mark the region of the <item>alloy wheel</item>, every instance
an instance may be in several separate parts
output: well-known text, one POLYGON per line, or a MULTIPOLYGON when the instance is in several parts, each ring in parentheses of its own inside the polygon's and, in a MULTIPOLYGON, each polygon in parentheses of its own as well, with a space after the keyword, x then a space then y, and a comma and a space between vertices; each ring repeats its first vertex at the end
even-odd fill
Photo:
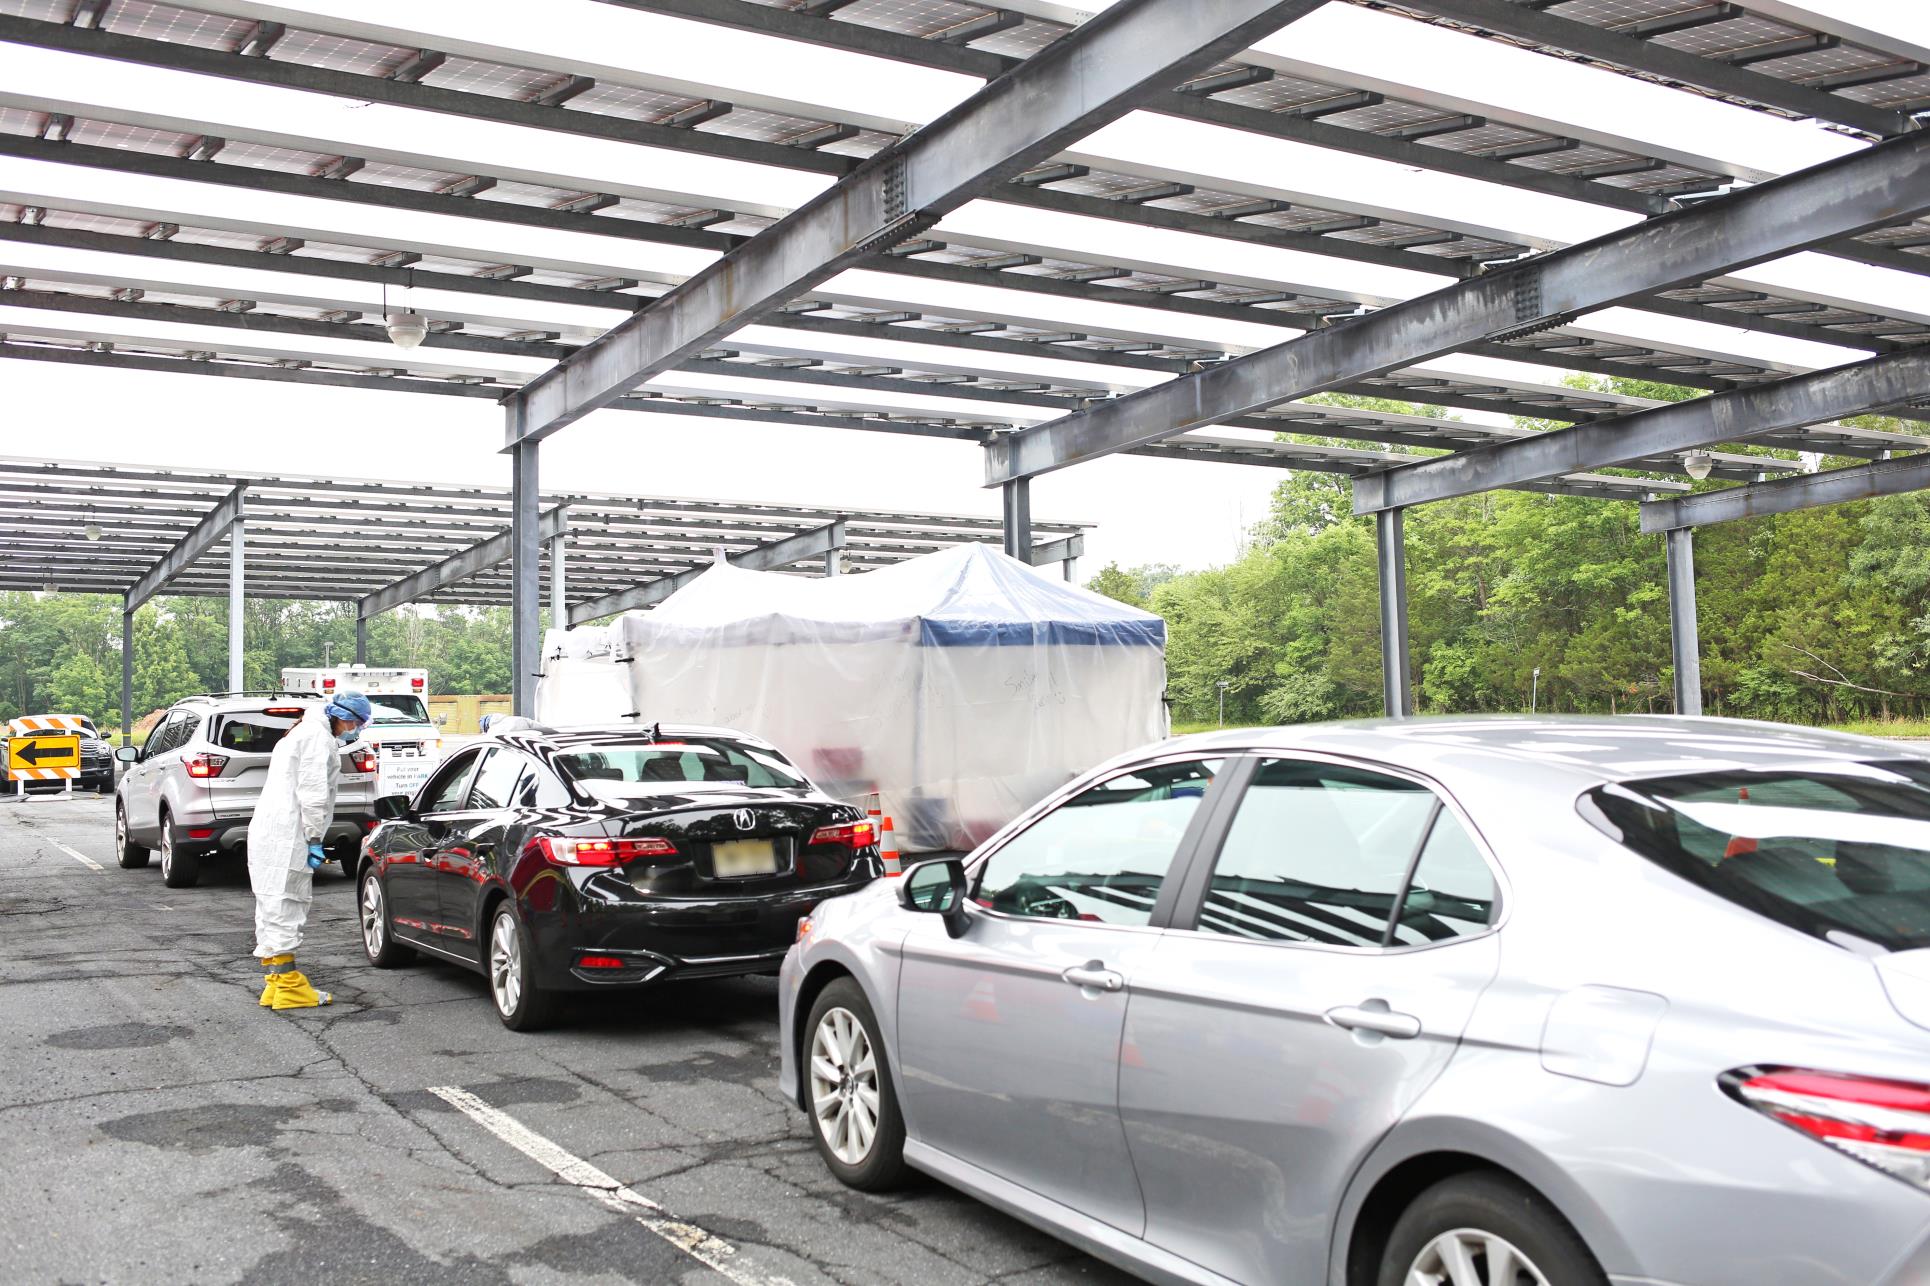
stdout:
POLYGON ((379 879, 372 872, 363 880, 361 904, 362 929, 367 952, 371 959, 380 955, 383 947, 386 919, 379 879))
POLYGON ((124 808, 117 806, 116 813, 115 840, 117 853, 126 853, 128 838, 125 813, 124 808))
POLYGON ((881 1119, 877 1061, 864 1026, 850 1010, 835 1007, 824 1013, 813 1036, 810 1060, 810 1089, 816 1126, 837 1158, 848 1165, 860 1165, 869 1153, 881 1119))
POLYGON ((500 1013, 507 1015, 514 1013, 521 998, 522 986, 520 963, 520 942, 513 916, 505 912, 496 917, 491 937, 491 956, 490 978, 493 995, 500 1013))
POLYGON ((1492 1232, 1464 1228, 1443 1232, 1423 1247, 1408 1271, 1404 1286, 1549 1286, 1549 1279, 1513 1244, 1492 1232))
POLYGON ((171 876, 174 856, 174 843, 172 829, 164 820, 161 829, 160 854, 160 866, 164 881, 171 876))

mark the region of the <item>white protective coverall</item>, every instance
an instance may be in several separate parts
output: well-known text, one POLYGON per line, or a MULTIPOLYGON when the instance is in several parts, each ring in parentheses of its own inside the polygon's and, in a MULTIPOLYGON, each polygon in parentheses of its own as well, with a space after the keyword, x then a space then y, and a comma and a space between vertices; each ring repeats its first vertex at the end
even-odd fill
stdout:
POLYGON ((274 748, 260 798, 249 826, 246 849, 251 885, 255 895, 257 937, 253 956, 263 959, 298 949, 312 900, 313 873, 307 866, 309 837, 325 838, 333 815, 341 751, 331 730, 331 719, 318 704, 274 748))

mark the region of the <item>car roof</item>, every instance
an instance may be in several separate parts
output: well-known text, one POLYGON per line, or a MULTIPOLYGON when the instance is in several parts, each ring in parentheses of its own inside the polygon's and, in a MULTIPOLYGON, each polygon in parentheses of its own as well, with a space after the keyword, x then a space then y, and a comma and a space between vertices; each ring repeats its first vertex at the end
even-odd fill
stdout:
POLYGON ((552 727, 539 724, 519 723, 510 728, 484 734, 479 743, 499 743, 528 749, 545 748, 555 750, 614 742, 636 742, 645 740, 654 726, 665 739, 696 737, 723 738, 761 747, 770 746, 765 740, 734 729, 717 726, 682 724, 651 725, 630 721, 552 727))
POLYGON ((1930 758, 1930 747, 1796 726, 1717 718, 1664 716, 1482 715, 1367 720, 1191 734, 1169 740, 1160 749, 1288 751, 1328 753, 1445 774, 1502 772, 1523 785, 1571 787, 1706 771, 1757 771, 1903 758, 1930 758))

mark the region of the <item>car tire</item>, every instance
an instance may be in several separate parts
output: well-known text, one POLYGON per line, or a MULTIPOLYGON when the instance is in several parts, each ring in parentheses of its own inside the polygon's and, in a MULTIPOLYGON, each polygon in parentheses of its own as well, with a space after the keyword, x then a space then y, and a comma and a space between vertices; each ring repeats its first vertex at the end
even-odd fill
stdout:
POLYGON ((814 1141, 820 1155, 839 1182, 860 1191, 879 1192, 902 1186, 908 1172, 904 1159, 905 1127, 878 1022, 863 989, 851 978, 839 978, 824 988, 813 1005, 803 1033, 800 1073, 814 1141))
POLYGON ((1454 1176, 1431 1187, 1413 1201, 1394 1224, 1379 1269, 1376 1286, 1406 1286, 1408 1282, 1432 1280, 1435 1272, 1444 1280, 1460 1281, 1463 1276, 1451 1275, 1443 1260, 1461 1254, 1471 1260, 1479 1281, 1533 1282, 1541 1286, 1608 1286, 1608 1278, 1573 1227, 1542 1196, 1513 1179, 1492 1172, 1454 1176), (1501 1246, 1518 1261, 1514 1273, 1497 1279, 1491 1257, 1501 1246))
POLYGON ((115 850, 119 865, 124 869, 143 869, 149 865, 150 854, 148 849, 133 841, 127 822, 124 804, 117 801, 116 808, 115 850))
POLYGON ((199 854, 186 848, 177 838, 177 830, 164 807, 159 816, 159 828, 161 836, 160 861, 164 884, 170 888, 192 888, 198 883, 200 860, 199 854))
POLYGON ((357 892, 358 915, 362 930, 365 953, 371 965, 379 969, 392 969, 414 962, 417 952, 395 940, 384 887, 374 866, 370 865, 363 871, 357 892))
POLYGON ((493 1005, 504 1026, 517 1032, 534 1032, 553 1024, 561 1006, 561 995, 538 985, 535 980, 535 963, 527 929, 515 911, 513 902, 507 899, 498 904, 491 915, 489 936, 485 944, 485 972, 493 1005))

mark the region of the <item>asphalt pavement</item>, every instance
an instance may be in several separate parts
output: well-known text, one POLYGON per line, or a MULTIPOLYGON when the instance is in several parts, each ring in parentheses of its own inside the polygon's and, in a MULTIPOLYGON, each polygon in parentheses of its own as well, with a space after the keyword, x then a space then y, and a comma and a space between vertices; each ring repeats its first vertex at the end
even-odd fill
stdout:
POLYGON ((799 1113, 778 1096, 775 979, 692 982, 633 997, 578 1002, 561 1031, 519 1036, 498 1024, 479 976, 435 962, 379 973, 363 959, 350 885, 332 866, 319 880, 301 965, 337 1002, 328 1008, 279 1014, 260 1008, 247 874, 240 861, 210 863, 197 889, 165 889, 157 868, 120 870, 112 851, 112 800, 81 796, 0 806, 0 1282, 612 1283, 1121 1283, 1132 1280, 1024 1225, 932 1182, 883 1199, 849 1191, 827 1176, 799 1113))

